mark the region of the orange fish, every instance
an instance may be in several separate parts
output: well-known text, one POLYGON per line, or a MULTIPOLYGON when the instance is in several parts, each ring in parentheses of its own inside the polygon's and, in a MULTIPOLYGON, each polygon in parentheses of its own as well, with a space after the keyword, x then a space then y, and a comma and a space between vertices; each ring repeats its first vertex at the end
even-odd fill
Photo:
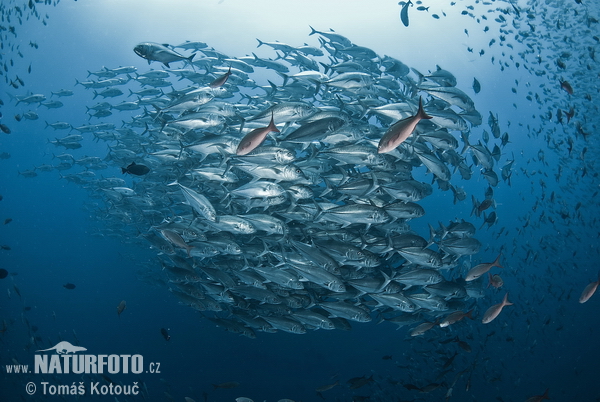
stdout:
POLYGON ((503 301, 501 303, 491 306, 485 313, 482 320, 482 323, 485 324, 489 323, 499 316, 498 315, 502 312, 503 307, 513 305, 513 303, 509 302, 508 299, 508 292, 507 292, 504 297, 503 301))
POLYGON ((479 264, 470 270, 467 274, 465 278, 466 282, 472 281, 478 278, 487 272, 493 267, 498 267, 502 268, 500 262, 501 252, 494 261, 490 263, 485 263, 479 264))
POLYGON ((224 74, 210 83, 209 86, 211 88, 216 88, 220 87, 225 84, 231 74, 231 68, 230 66, 228 72, 224 74))
POLYGON ((280 132, 275 125, 273 118, 273 112, 269 125, 266 127, 257 128, 251 131, 243 137, 238 146, 236 152, 237 155, 245 155, 247 154, 256 148, 265 140, 267 135, 271 132, 280 132))
POLYGON ((390 126, 379 142, 378 147, 378 153, 387 153, 392 151, 408 138, 413 132, 420 120, 425 119, 431 119, 432 117, 426 114, 423 108, 421 97, 420 99, 418 111, 416 115, 400 120, 390 126))

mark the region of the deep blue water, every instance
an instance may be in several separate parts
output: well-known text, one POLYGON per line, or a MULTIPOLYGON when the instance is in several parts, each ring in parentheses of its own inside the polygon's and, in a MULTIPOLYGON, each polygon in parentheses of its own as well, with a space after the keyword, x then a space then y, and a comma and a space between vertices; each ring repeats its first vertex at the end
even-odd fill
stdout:
MULTIPOLYGON (((509 2, 424 2, 409 8, 410 26, 404 27, 399 16, 401 6, 391 0, 375 6, 360 2, 250 2, 224 0, 195 2, 125 1, 37 3, 10 1, 2 5, 2 122, 12 133, 0 133, 0 152, 11 156, 0 160, 0 243, 11 250, 0 250, 0 266, 10 274, 0 281, 1 354, 0 401, 60 399, 41 394, 42 381, 54 385, 109 381, 96 374, 77 375, 7 374, 6 365, 33 365, 35 351, 52 347, 62 340, 87 348, 89 354, 141 354, 145 363, 160 362, 160 373, 107 375, 116 384, 143 384, 142 396, 116 396, 116 400, 232 401, 241 396, 260 401, 370 400, 375 401, 524 401, 547 390, 553 401, 600 401, 595 382, 600 371, 597 315, 600 298, 597 294, 584 304, 577 303, 582 290, 598 277, 598 106, 598 8, 592 1, 515 2, 518 14, 509 2), (482 298, 465 301, 475 307, 475 320, 466 319, 447 328, 435 328, 418 337, 409 336, 410 326, 397 329, 374 312, 370 323, 351 322, 352 330, 310 330, 303 334, 257 332, 256 340, 227 332, 190 307, 182 305, 169 289, 155 250, 137 235, 153 225, 135 220, 116 227, 108 212, 116 208, 92 190, 89 182, 81 186, 60 177, 83 169, 40 171, 31 179, 19 174, 44 164, 58 165, 55 154, 107 157, 111 141, 96 141, 86 132, 80 149, 66 150, 47 142, 78 131, 45 129, 45 122, 66 121, 75 127, 108 121, 118 126, 142 111, 118 112, 104 119, 90 118, 85 109, 102 100, 76 82, 90 79, 87 72, 133 65, 141 72, 165 67, 155 61, 150 65, 131 51, 139 41, 175 44, 198 40, 234 58, 252 54, 275 59, 276 53, 265 45, 258 48, 256 40, 320 47, 317 35, 310 35, 309 25, 323 32, 333 29, 356 44, 395 58, 423 73, 434 72, 437 64, 457 76, 457 87, 473 99, 484 123, 470 128, 469 141, 474 144, 490 132, 489 149, 502 142, 491 135, 488 114, 497 114, 501 131, 510 137, 493 169, 501 180, 493 189, 497 223, 482 227, 483 217, 472 216, 472 196, 482 201, 488 184, 468 151, 465 156, 474 176, 466 181, 454 170, 450 183, 465 190, 467 198, 454 204, 452 193, 433 184, 433 194, 418 202, 427 214, 409 222, 411 229, 427 240, 430 228, 462 218, 473 223, 482 246, 478 254, 462 257, 458 266, 442 273, 450 280, 464 277, 468 266, 491 261, 501 252, 503 269, 493 268, 505 280, 501 290, 484 287, 482 298), (38 104, 17 103, 14 97, 42 93, 50 100, 60 99, 65 106, 53 110, 38 104), (499 302, 508 290, 511 303, 490 325, 480 323, 486 308, 499 302), (373 381, 357 389, 349 388, 348 379, 373 376, 373 381), (514 159, 510 183, 501 178, 501 166, 514 159), (74 90, 74 96, 57 98, 50 93, 62 89, 74 90), (38 120, 14 119, 30 110, 39 114, 38 120), (560 89, 560 81, 568 81, 574 88, 573 96, 560 89), (457 337, 470 345, 470 353, 449 340, 457 337), (338 385, 318 396, 315 389, 338 381, 338 385), (25 392, 29 381, 39 388, 33 397, 25 392), (240 383, 232 389, 213 388, 213 384, 240 383), (480 94, 472 89, 473 76, 482 84, 480 94), (122 299, 128 306, 119 316, 115 311, 122 299), (430 392, 414 390, 432 384, 440 384, 430 392), (165 341, 159 329, 167 328, 172 339, 165 341), (576 115, 568 122, 565 114, 572 107, 576 115), (68 282, 77 285, 73 290, 62 287, 68 282)), ((130 187, 146 179, 122 175, 118 165, 108 162, 108 168, 95 171, 96 179, 119 177, 130 187)), ((412 169, 416 180, 432 183, 432 175, 422 166, 412 169)), ((250 77, 263 86, 273 77, 258 68, 250 77)), ((115 400, 115 396, 90 396, 88 392, 79 399, 115 400)), ((170 78, 178 90, 192 83, 170 78)), ((458 153, 464 148, 459 131, 452 132, 459 142, 458 153)), ((107 101, 114 104, 126 99, 124 95, 107 101)), ((141 89, 132 82, 123 88, 141 89)), ((185 68, 178 61, 171 68, 185 68)))

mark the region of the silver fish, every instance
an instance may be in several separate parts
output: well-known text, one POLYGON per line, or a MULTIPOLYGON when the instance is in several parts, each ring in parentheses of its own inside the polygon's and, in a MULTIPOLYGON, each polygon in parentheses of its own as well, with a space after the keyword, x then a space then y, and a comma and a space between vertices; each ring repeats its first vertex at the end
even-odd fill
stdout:
POLYGON ((139 56, 147 60, 149 65, 151 61, 158 61, 164 64, 169 69, 169 63, 176 61, 186 61, 191 63, 195 55, 195 53, 188 57, 186 57, 168 48, 167 45, 163 45, 151 42, 142 42, 134 47, 134 52, 139 56))

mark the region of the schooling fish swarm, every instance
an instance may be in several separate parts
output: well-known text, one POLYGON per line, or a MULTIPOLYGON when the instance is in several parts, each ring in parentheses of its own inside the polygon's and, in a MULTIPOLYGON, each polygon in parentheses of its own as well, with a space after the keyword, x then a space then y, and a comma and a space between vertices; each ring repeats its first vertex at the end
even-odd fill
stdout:
MULTIPOLYGON (((318 35, 320 47, 295 47, 279 42, 258 42, 275 50, 276 60, 251 56, 231 58, 197 41, 173 47, 146 42, 135 47, 138 56, 170 68, 139 73, 135 67, 105 68, 93 73, 98 79, 79 83, 103 98, 124 98, 120 85, 140 85, 129 93, 130 100, 114 104, 104 101, 87 110, 91 118, 106 118, 114 112, 145 110, 119 127, 107 122, 74 127, 79 132, 110 143, 108 156, 102 161, 94 157, 76 161, 67 154, 60 157, 66 171, 77 162, 89 170, 63 176, 86 187, 105 202, 105 207, 94 212, 105 224, 105 234, 144 239, 158 251, 166 284, 177 298, 229 331, 255 338, 255 331, 303 333, 311 329, 350 329, 348 321, 369 322, 375 317, 403 326, 466 309, 470 299, 482 296, 481 283, 456 279, 460 257, 477 254, 481 246, 472 223, 458 220, 431 232, 428 240, 411 231, 410 221, 426 214, 418 202, 433 193, 435 187, 412 176, 417 171, 441 191, 453 191, 455 203, 466 199, 466 191, 450 182, 473 176, 465 155, 468 149, 491 187, 499 183, 494 168, 500 153, 467 141, 470 127, 482 124, 482 117, 467 94, 457 88, 455 76, 442 68, 424 75, 389 56, 381 56, 332 31, 322 32, 313 29, 310 35, 318 35), (130 189, 121 177, 97 178, 93 172, 108 163, 135 178, 130 189), (459 153, 456 132, 460 130, 465 148, 459 153), (185 63, 186 69, 173 69, 169 63, 185 63), (260 87, 251 77, 269 82, 260 87), (174 49, 195 52, 184 56, 174 49)), ((496 213, 483 211, 494 206, 492 187, 488 188, 485 202, 474 201, 474 214, 484 214, 483 226, 496 224, 496 213)), ((80 147, 81 134, 57 139, 55 145, 70 148, 80 147)), ((497 119, 490 113, 489 127, 498 139, 497 119)), ((411 335, 421 335, 437 323, 426 323, 427 329, 418 326, 411 335)), ((57 130, 71 125, 49 124, 57 130)))

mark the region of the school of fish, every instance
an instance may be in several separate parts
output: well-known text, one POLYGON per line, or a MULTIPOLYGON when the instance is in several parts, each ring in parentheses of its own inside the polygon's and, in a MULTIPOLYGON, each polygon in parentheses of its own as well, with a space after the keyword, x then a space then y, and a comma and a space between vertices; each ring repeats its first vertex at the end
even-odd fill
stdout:
MULTIPOLYGON (((468 136, 484 122, 472 99, 458 87, 452 73, 439 67, 426 75, 389 56, 382 56, 333 31, 318 31, 310 27, 320 46, 297 46, 258 40, 258 46, 270 47, 277 58, 229 57, 200 42, 187 41, 177 46, 146 42, 134 46, 135 54, 153 63, 148 71, 140 72, 134 67, 102 68, 87 75, 95 78, 76 82, 102 101, 88 109, 88 120, 99 120, 93 124, 73 125, 68 122, 46 123, 48 129, 77 131, 51 142, 67 149, 80 149, 84 135, 109 144, 106 157, 90 156, 78 159, 67 153, 58 156, 60 165, 42 165, 35 170, 69 170, 78 165, 86 170, 62 175, 65 179, 84 186, 106 204, 96 215, 107 224, 103 234, 143 239, 157 250, 169 290, 183 303, 199 311, 212 312, 210 319, 227 330, 253 337, 256 331, 304 333, 308 329, 350 328, 348 321, 368 322, 375 318, 405 325, 470 309, 486 285, 500 287, 488 271, 500 261, 480 264, 467 273, 461 271, 481 248, 474 223, 462 220, 431 226, 428 239, 411 230, 410 221, 426 214, 418 202, 436 191, 452 191, 454 203, 465 201, 467 194, 457 183, 472 178, 475 165, 488 185, 483 202, 472 195, 473 215, 484 218, 481 227, 496 225, 493 190, 500 182, 495 168, 508 141, 507 134, 501 135, 497 115, 489 111, 488 127, 498 142, 490 151, 486 135, 474 145, 468 136), (143 180, 135 180, 129 188, 120 177, 97 177, 94 171, 112 166, 143 180), (132 115, 121 127, 100 120, 117 112, 132 115), (259 85, 252 79, 257 72, 269 74, 268 85, 259 85), (426 170, 429 182, 415 180, 412 173, 426 170), (488 272, 489 281, 473 281, 488 272)), ((62 106, 57 100, 49 104, 43 94, 15 96, 16 103, 62 106)), ((512 160, 501 169, 502 179, 510 185, 512 160)), ((38 175, 32 170, 19 172, 27 178, 38 175)), ((410 335, 425 333, 417 325, 410 335)), ((74 92, 65 90, 56 96, 68 96, 74 92)), ((434 327, 426 320, 424 330, 434 327)))
MULTIPOLYGON (((298 46, 258 39, 259 50, 269 49, 272 57, 226 55, 201 42, 186 41, 178 45, 143 42, 130 47, 150 65, 145 72, 133 67, 102 67, 79 79, 75 88, 47 94, 30 92, 8 95, 24 110, 11 123, 2 115, 1 132, 11 134, 11 126, 40 118, 33 107, 57 108, 75 91, 85 91, 98 102, 79 121, 46 121, 46 130, 66 133, 50 143, 65 150, 54 162, 18 172, 29 179, 45 171, 60 171, 63 178, 87 189, 97 205, 89 209, 99 222, 97 235, 114 237, 155 249, 160 268, 148 274, 181 301, 225 330, 253 338, 257 332, 286 332, 302 334, 310 330, 351 329, 351 322, 379 321, 409 327, 408 336, 419 336, 436 327, 442 329, 477 318, 478 326, 542 304, 546 294, 533 293, 523 306, 505 286, 501 276, 513 276, 523 286, 540 280, 527 272, 527 265, 546 265, 549 273, 572 291, 549 287, 549 295, 562 302, 572 298, 586 304, 596 292, 600 279, 588 282, 560 266, 573 266, 579 273, 577 246, 584 238, 572 228, 575 221, 595 239, 597 218, 589 212, 597 195, 597 162, 591 157, 597 149, 596 50, 600 40, 593 32, 599 22, 594 11, 575 1, 566 8, 559 1, 527 2, 524 7, 511 2, 491 9, 492 1, 466 7, 461 14, 482 24, 484 34, 497 27, 486 48, 467 48, 467 52, 487 58, 500 70, 515 69, 543 83, 536 88, 526 79, 515 81, 512 91, 537 107, 537 127, 528 124, 525 136, 544 145, 531 160, 518 160, 519 150, 511 149, 508 131, 518 125, 517 118, 478 112, 468 88, 460 88, 454 75, 439 65, 425 73, 356 43, 334 31, 309 28, 309 39, 315 44, 298 46), (500 226, 494 194, 511 186, 511 180, 529 181, 532 194, 520 193, 515 201, 524 203, 514 226, 500 226), (468 220, 429 221, 421 200, 449 193, 453 203, 472 202, 472 216, 468 220), (105 155, 72 156, 90 138, 107 145, 105 155), (564 190, 585 187, 595 189, 576 197, 570 192, 545 191, 550 179, 564 190), (492 231, 498 245, 480 244, 476 231, 492 231), (558 234, 530 241, 540 227, 553 226, 558 234), (573 248, 572 260, 556 261, 552 254, 573 248), (564 32, 574 27, 585 34, 576 40, 564 32), (410 226, 429 224, 429 234, 419 233, 410 226), (471 191, 476 180, 484 196, 471 191)), ((27 86, 3 55, 3 77, 13 92, 27 86)), ((409 28, 409 13, 431 11, 419 1, 401 2, 400 23, 409 28)), ((1 30, 3 50, 18 34, 10 23, 1 30)), ((27 3, 33 15, 43 19, 37 11, 39 1, 27 3)), ((478 80, 473 77, 472 93, 483 91, 478 80)), ((433 20, 447 16, 441 9, 431 14, 433 20)), ((423 388, 405 384, 405 388, 427 392, 423 388)), ((11 12, 15 19, 27 8, 11 12)), ((117 308, 119 316, 125 308, 124 300, 117 308)), ((447 390, 446 399, 450 398, 455 381, 447 390)), ((547 399, 548 392, 530 399, 547 399)))
MULTIPOLYGON (((271 47, 278 60, 257 57, 229 57, 199 42, 185 42, 175 47, 145 41, 135 46, 134 51, 152 66, 143 73, 134 67, 104 68, 89 73, 96 78, 77 82, 102 101, 88 110, 90 124, 74 126, 67 122, 48 123, 54 130, 67 129, 79 132, 54 140, 56 146, 77 150, 85 135, 108 143, 108 155, 76 159, 69 154, 57 155, 61 162, 56 168, 67 171, 78 164, 86 170, 63 174, 63 178, 86 187, 95 199, 104 199, 104 206, 95 212, 105 225, 104 234, 142 240, 157 250, 165 281, 172 295, 229 331, 255 338, 255 331, 303 333, 316 329, 350 329, 349 321, 368 322, 375 318, 404 325, 466 309, 483 294, 481 281, 468 283, 461 279, 461 257, 477 255, 481 247, 474 224, 463 220, 440 224, 425 239, 410 229, 411 220, 424 219, 425 211, 418 202, 438 190, 451 192, 455 203, 466 200, 466 191, 452 183, 474 176, 466 154, 471 149, 474 162, 485 167, 484 178, 492 176, 499 156, 481 143, 468 143, 470 129, 483 123, 472 99, 458 87, 452 73, 439 67, 429 75, 414 71, 400 61, 355 44, 339 33, 310 29, 320 45, 296 47, 278 42, 259 41, 259 46, 271 47), (124 178, 93 173, 107 165, 137 178, 128 187, 124 178), (129 113, 122 127, 99 120, 115 113, 129 113), (258 70, 269 75, 269 85, 260 86, 251 78, 258 70), (464 147, 461 153, 457 133, 463 135, 464 147), (414 180, 414 171, 428 181, 414 180)), ((495 213, 486 210, 483 224, 488 227, 497 223, 495 213)), ((17 97, 17 102, 40 102, 41 96, 17 97)), ((489 180, 489 200, 497 183, 489 180)), ((485 209, 478 202, 476 218, 485 209)))

